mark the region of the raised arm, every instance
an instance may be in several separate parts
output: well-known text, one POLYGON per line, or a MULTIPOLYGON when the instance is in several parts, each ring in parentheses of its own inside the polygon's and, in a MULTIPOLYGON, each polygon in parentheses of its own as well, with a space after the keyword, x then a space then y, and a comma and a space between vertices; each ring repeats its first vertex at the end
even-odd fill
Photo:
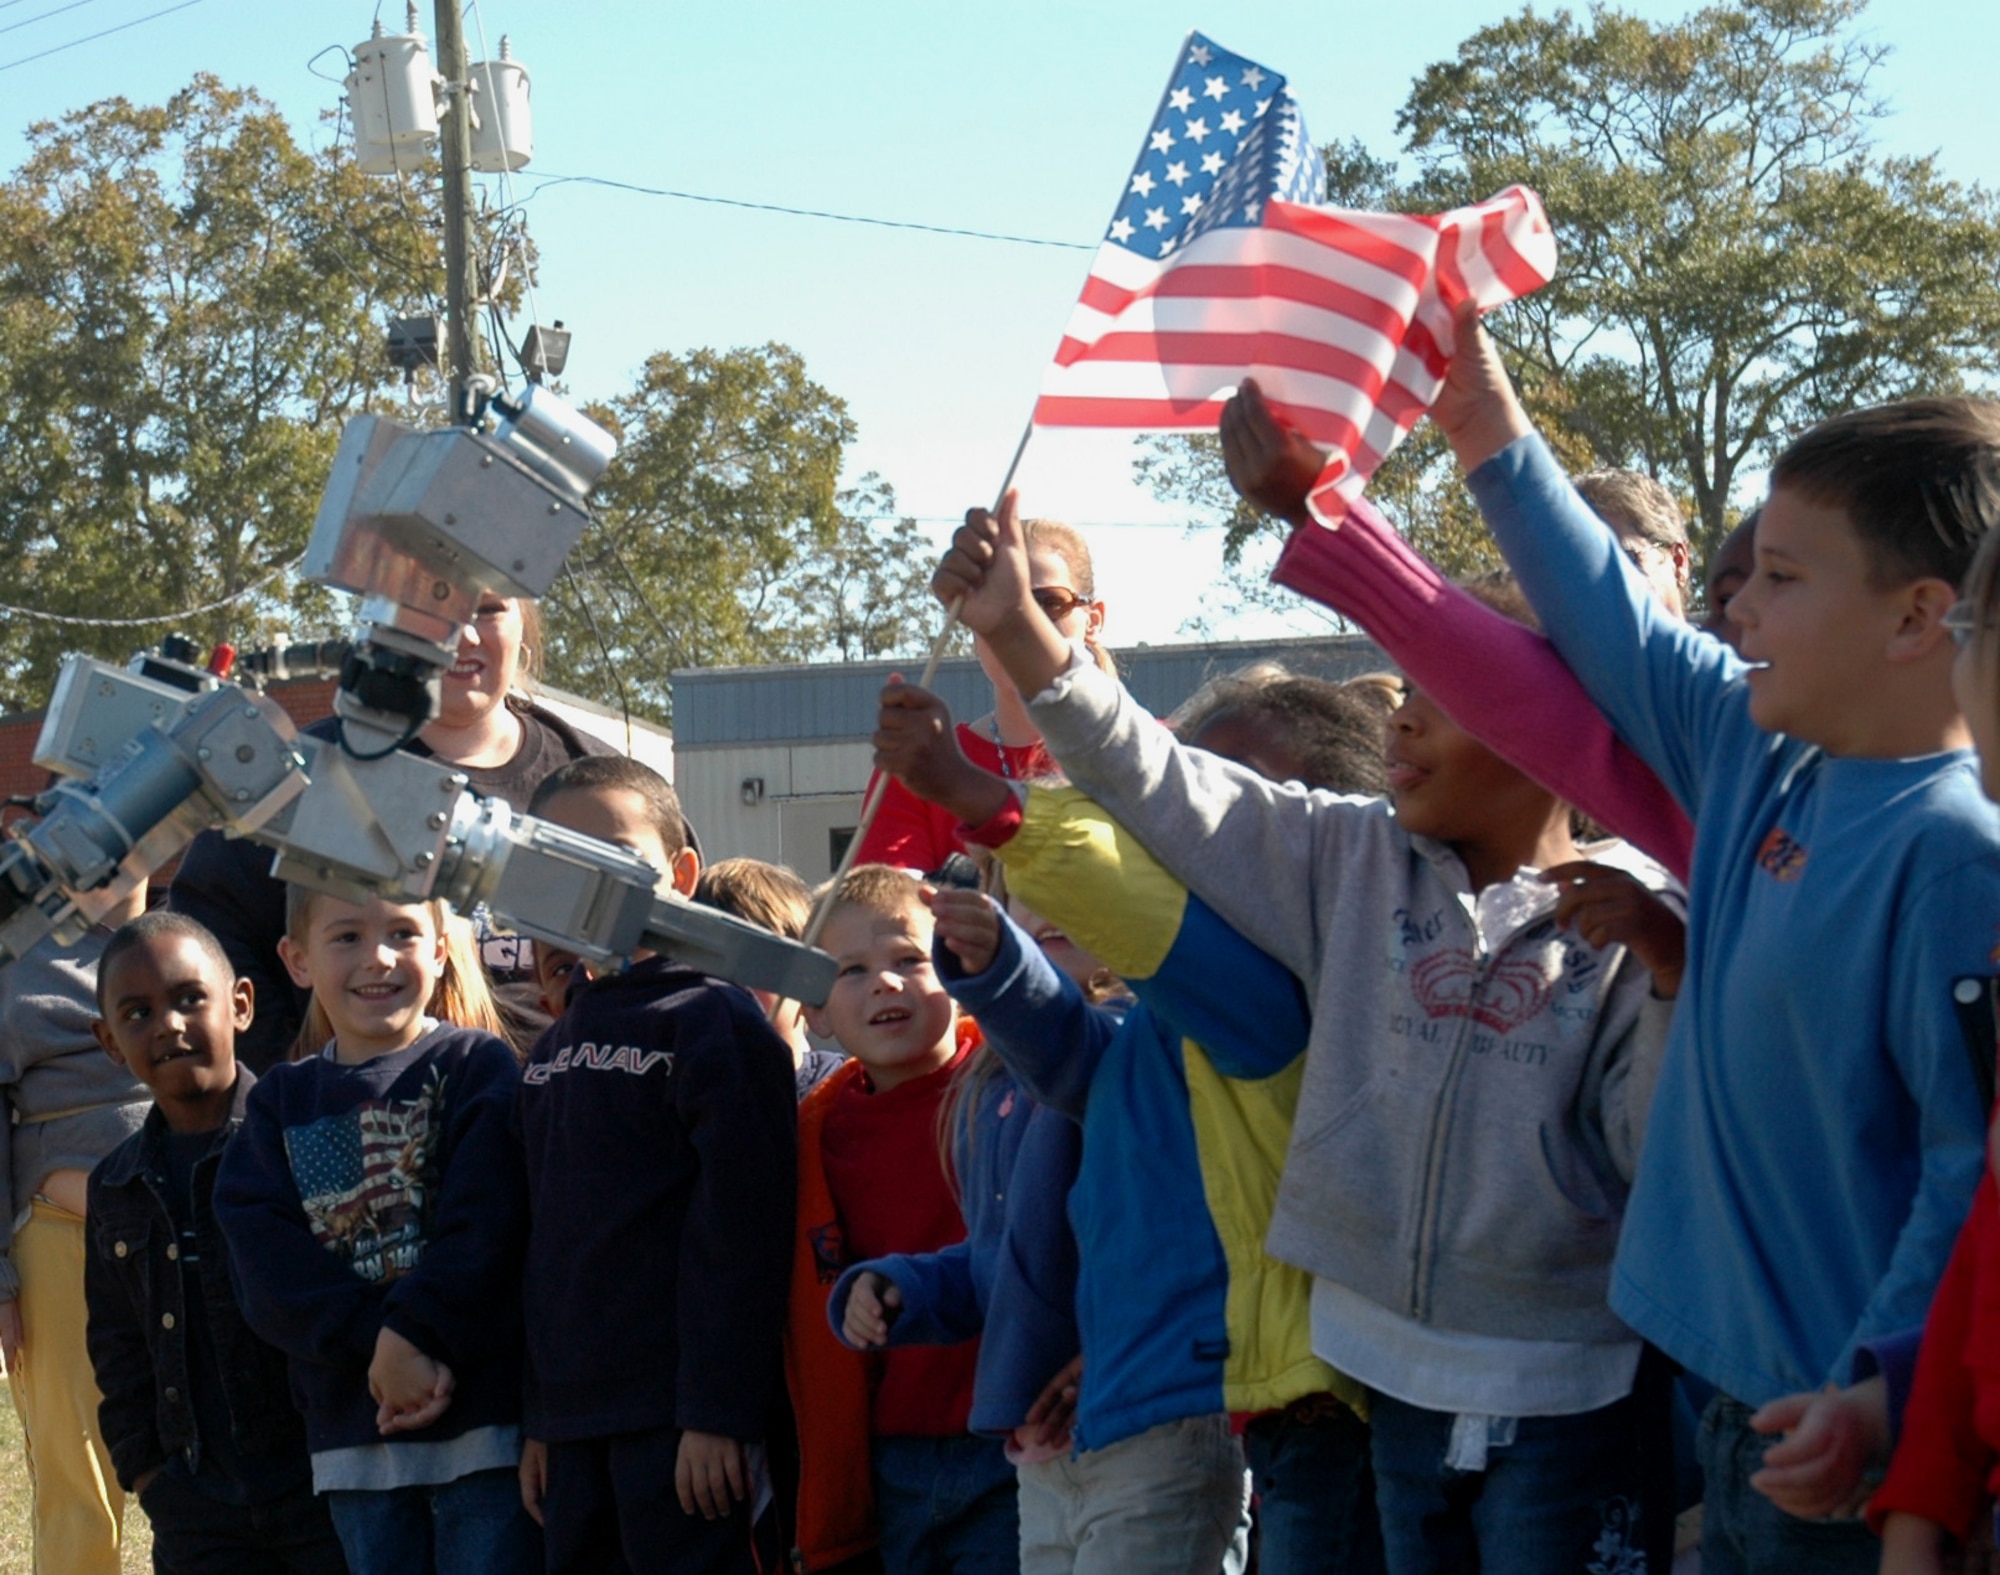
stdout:
POLYGON ((1181 746, 1114 681, 1072 650, 1029 598, 1025 551, 1011 493, 997 516, 973 510, 933 581, 941 601, 962 601, 962 616, 986 640, 1020 693, 1031 697, 1030 714, 1058 763, 1182 881, 1251 942, 1299 978, 1315 978, 1322 957, 1314 884, 1320 869, 1337 870, 1380 806, 1273 783, 1233 763, 1181 746))
POLYGON ((1491 609, 1450 582, 1402 541, 1365 500, 1358 500, 1337 529, 1305 526, 1287 544, 1272 579, 1351 618, 1377 640, 1407 678, 1478 739, 1566 802, 1657 859, 1683 881, 1691 858, 1693 833, 1688 816, 1652 769, 1621 741, 1547 638, 1491 609))
MULTIPOLYGON (((938 971, 950 994, 970 1012, 1001 1059, 1037 1101, 1081 1121, 1098 1065, 1117 1031, 1117 1016, 1087 1001, 1078 985, 1054 966, 1033 939, 982 896, 940 893, 938 902, 957 895, 987 905, 998 925, 997 945, 990 962, 977 972, 967 972, 958 956, 942 942, 933 947, 938 971)), ((946 916, 940 911, 941 938, 946 916)))
POLYGON ((1547 640, 1455 587, 1396 534, 1364 498, 1353 501, 1339 520, 1322 525, 1308 507, 1322 459, 1318 448, 1272 416, 1254 380, 1247 380, 1225 409, 1220 429, 1230 481, 1247 500, 1296 526, 1272 579, 1346 616, 1373 636, 1408 678, 1472 734, 1565 801, 1656 858, 1685 880, 1692 847, 1692 825, 1655 774, 1622 742, 1547 640))
POLYGON ((1471 310, 1455 322, 1459 343, 1445 386, 1430 413, 1453 446, 1484 516, 1555 649, 1617 733, 1658 773, 1681 806, 1698 817, 1702 768, 1720 747, 1718 732, 1735 718, 1748 727, 1741 691, 1745 666, 1733 651, 1669 614, 1649 592, 1610 531, 1577 495, 1554 457, 1526 421, 1496 351, 1471 310))
POLYGON ((1063 927, 1070 938, 1128 981, 1142 1001, 1203 1047, 1225 1075, 1255 1079, 1282 1070, 1305 1048, 1310 1019, 1298 979, 1224 923, 1206 903, 1194 897, 1098 804, 1076 789, 1030 786, 1019 827, 998 849, 1013 889, 1033 910, 1063 927))

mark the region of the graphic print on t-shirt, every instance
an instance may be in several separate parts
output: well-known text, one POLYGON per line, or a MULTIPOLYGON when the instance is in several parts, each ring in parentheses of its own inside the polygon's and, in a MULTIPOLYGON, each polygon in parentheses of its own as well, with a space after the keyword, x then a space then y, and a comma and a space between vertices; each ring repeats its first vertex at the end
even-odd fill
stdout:
POLYGON ((426 1242, 436 1177, 436 1143, 442 1128, 444 1078, 435 1068, 417 1100, 371 1101, 285 1132, 287 1152, 305 1213, 315 1238, 370 1283, 390 1282, 417 1266, 426 1242))
POLYGON ((1410 984, 1416 999, 1428 1018, 1468 1016, 1498 1034, 1506 1035, 1533 1020, 1548 1004, 1555 984, 1537 958, 1523 957, 1499 961, 1482 977, 1481 962, 1466 948, 1448 948, 1431 954, 1410 966, 1410 984))

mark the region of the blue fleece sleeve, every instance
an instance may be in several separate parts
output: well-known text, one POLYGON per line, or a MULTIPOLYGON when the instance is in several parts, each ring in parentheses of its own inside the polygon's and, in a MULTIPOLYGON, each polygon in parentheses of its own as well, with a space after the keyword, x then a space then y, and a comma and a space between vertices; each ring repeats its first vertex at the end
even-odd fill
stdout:
POLYGON ((1228 1076, 1253 1079, 1275 1074, 1304 1050, 1309 1022, 1304 986, 1284 965, 1237 930, 1204 900, 1194 895, 1098 804, 1073 788, 1030 787, 1019 833, 1000 851, 1012 890, 1037 913, 1063 927, 1072 940, 1120 974, 1148 1006, 1208 1051, 1214 1064, 1228 1076))
POLYGON ((1876 1343, 1924 1320, 1969 1211, 1986 1159, 1986 1116, 1952 991, 1956 978, 1987 971, 1982 950, 1991 924, 1967 923, 1967 916, 2000 914, 2000 872, 1993 859, 1976 859, 1953 868, 1903 899, 1887 941, 1890 951, 1887 1048, 1917 1108, 1919 1169, 1915 1194, 1889 1263, 1834 1371, 1843 1382, 1859 1345, 1876 1343))
POLYGON ((1901 1437, 1905 1412, 1914 1383, 1915 1371, 1924 1331, 1922 1325, 1917 1325, 1863 1344, 1857 1349, 1854 1366, 1854 1380, 1859 1383, 1880 1375, 1885 1382, 1891 1441, 1901 1437))
POLYGON ((291 1075, 305 1075, 303 1068, 280 1066, 251 1090, 242 1125, 227 1145, 217 1174, 213 1207, 229 1249, 231 1272, 245 1319, 259 1336, 288 1355, 320 1363, 370 1362, 382 1323, 386 1287, 363 1279, 315 1238, 302 1206, 284 1142, 282 1090, 291 1075))
POLYGON ((490 1036, 474 1043, 448 1075, 459 1085, 448 1092, 446 1146, 425 1250, 416 1267, 390 1284, 382 1320, 425 1353, 457 1370, 519 1350, 520 1318, 503 1311, 517 1305, 527 1229, 527 1196, 523 1153, 509 1131, 521 1074, 510 1047, 490 1036))
POLYGON ((1179 932, 1157 972, 1129 983, 1142 1001, 1202 1048, 1218 1071, 1231 1078, 1258 1079, 1280 1072, 1306 1050, 1311 1020, 1303 985, 1288 970, 1237 932, 1199 898, 1190 894, 1179 932))
POLYGON ((1728 647, 1669 614, 1655 599, 1609 529, 1578 495, 1539 435, 1530 434, 1507 446, 1466 478, 1479 507, 1552 644, 1621 738, 1653 768, 1685 811, 1698 816, 1702 768, 1717 746, 1717 732, 1742 705, 1742 662, 1728 647))
POLYGON ((972 1014, 1001 1059, 1037 1101, 1081 1121, 1095 1072, 1117 1031, 1118 1015, 1089 1003, 1080 990, 1005 913, 1000 913, 1001 937, 994 961, 978 975, 964 975, 955 956, 941 945, 934 947, 934 961, 950 994, 972 1014))
POLYGON ((872 1271, 893 1283, 901 1297, 902 1306, 889 1324, 888 1345, 949 1345, 979 1336, 985 1323, 973 1272, 970 1242, 962 1242, 932 1253, 891 1255, 851 1266, 838 1278, 827 1304, 828 1321, 836 1337, 844 1341, 843 1326, 849 1297, 860 1274, 872 1271))

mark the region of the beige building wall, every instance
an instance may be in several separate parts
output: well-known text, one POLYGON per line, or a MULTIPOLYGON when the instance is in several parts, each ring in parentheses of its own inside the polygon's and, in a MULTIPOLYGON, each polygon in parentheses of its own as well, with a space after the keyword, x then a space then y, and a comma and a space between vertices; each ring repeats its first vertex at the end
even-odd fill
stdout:
POLYGON ((856 824, 869 777, 872 749, 864 740, 791 744, 754 744, 680 748, 676 753, 677 789, 709 861, 732 857, 753 857, 790 866, 810 883, 830 876, 846 835, 856 824))

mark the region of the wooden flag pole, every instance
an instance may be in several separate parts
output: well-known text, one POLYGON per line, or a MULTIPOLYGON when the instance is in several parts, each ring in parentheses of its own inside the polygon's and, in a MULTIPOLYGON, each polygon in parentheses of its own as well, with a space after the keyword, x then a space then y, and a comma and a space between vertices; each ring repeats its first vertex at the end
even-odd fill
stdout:
MULTIPOLYGON (((878 770, 873 773, 856 828, 802 936, 803 945, 815 946, 826 922, 839 885, 852 868, 860 848, 879 811, 890 778, 878 770)), ((948 606, 945 620, 931 647, 918 687, 928 690, 932 685, 964 603, 962 595, 948 606)), ((999 512, 1034 429, 1032 417, 1024 430, 998 490, 994 511, 999 512)))

